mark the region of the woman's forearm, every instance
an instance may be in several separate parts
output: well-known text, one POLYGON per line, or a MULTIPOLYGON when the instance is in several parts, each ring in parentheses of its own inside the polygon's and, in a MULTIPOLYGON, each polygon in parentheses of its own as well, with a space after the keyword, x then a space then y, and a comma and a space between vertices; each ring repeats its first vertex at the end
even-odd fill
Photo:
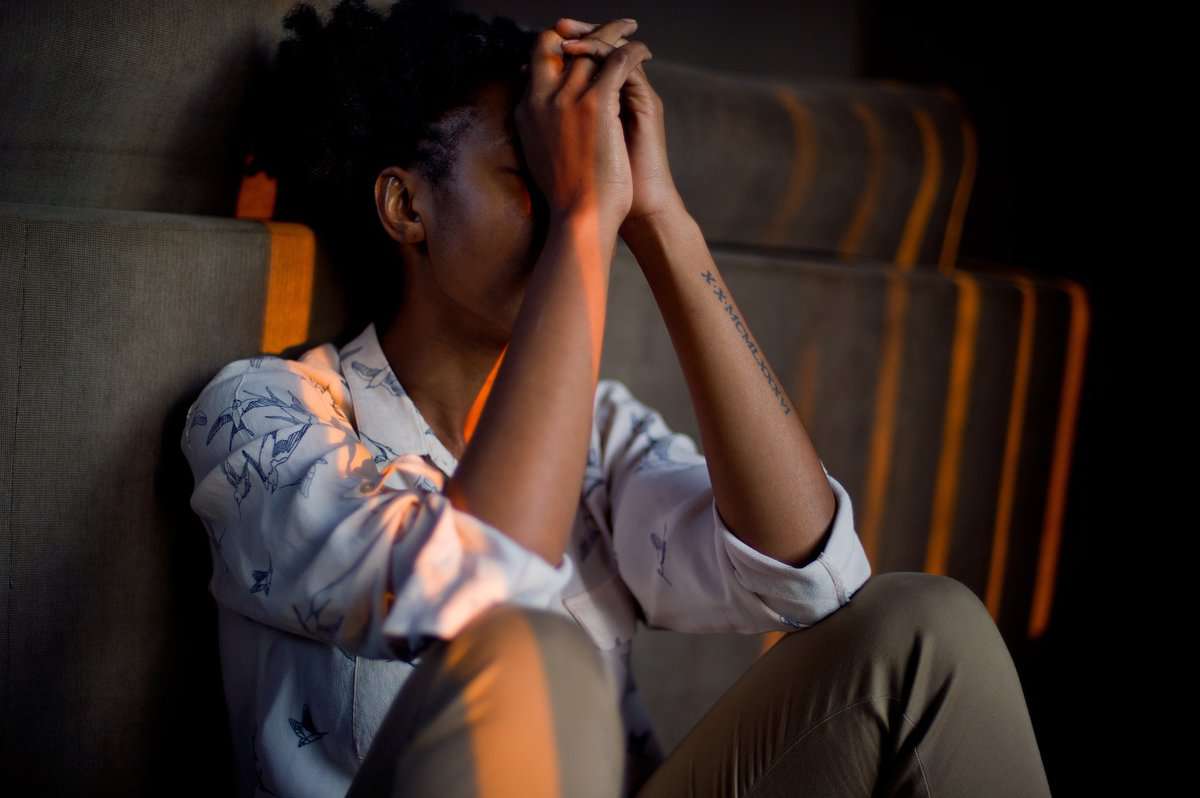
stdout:
POLYGON ((782 383, 768 362, 710 253, 699 226, 680 204, 674 212, 661 214, 646 223, 625 225, 622 233, 647 278, 671 338, 688 385, 703 443, 718 511, 733 533, 763 554, 799 567, 810 563, 822 549, 836 511, 836 500, 819 458, 782 383))
POLYGON ((445 491, 452 504, 492 525, 556 566, 560 565, 577 507, 587 454, 603 338, 609 275, 618 228, 595 211, 570 213, 552 221, 544 247, 530 275, 523 303, 479 422, 445 491))

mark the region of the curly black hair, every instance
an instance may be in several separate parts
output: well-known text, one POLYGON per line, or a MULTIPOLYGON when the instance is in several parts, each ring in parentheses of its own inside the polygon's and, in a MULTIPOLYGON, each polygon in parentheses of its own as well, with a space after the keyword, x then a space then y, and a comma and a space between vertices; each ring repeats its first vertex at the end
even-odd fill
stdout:
POLYGON ((282 25, 294 35, 281 41, 270 68, 259 81, 247 138, 250 155, 243 168, 247 176, 263 171, 277 181, 276 220, 301 222, 311 227, 333 257, 334 268, 352 297, 382 329, 390 322, 402 299, 402 268, 395 243, 382 228, 375 209, 374 184, 379 171, 392 164, 419 171, 437 191, 454 168, 464 124, 446 124, 448 113, 473 104, 477 90, 497 81, 507 82, 521 93, 528 78, 523 70, 539 32, 520 27, 511 19, 497 15, 489 21, 446 4, 408 0, 393 3, 385 16, 362 0, 340 0, 325 24, 314 6, 299 1, 284 16, 282 25))

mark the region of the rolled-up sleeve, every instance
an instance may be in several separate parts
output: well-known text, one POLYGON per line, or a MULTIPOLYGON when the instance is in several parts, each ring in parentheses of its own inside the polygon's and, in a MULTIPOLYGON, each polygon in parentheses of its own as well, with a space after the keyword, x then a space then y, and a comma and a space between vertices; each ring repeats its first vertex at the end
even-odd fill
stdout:
POLYGON ((743 632, 785 631, 810 626, 845 605, 871 574, 870 566, 854 526, 852 501, 845 487, 825 471, 838 506, 818 554, 802 568, 784 563, 753 548, 730 531, 717 509, 706 461, 690 437, 670 430, 659 413, 639 402, 620 381, 604 380, 598 390, 597 423, 608 484, 614 544, 619 572, 641 606, 645 622, 651 627, 688 632, 743 632))
POLYGON ((837 502, 836 511, 819 553, 807 565, 796 567, 773 558, 748 545, 729 529, 714 503, 713 516, 732 566, 741 585, 759 597, 767 607, 779 615, 783 628, 801 628, 810 626, 845 605, 871 575, 870 565, 854 525, 851 498, 842 484, 832 477, 821 463, 837 502))
POLYGON ((484 521, 452 506, 441 491, 443 475, 415 453, 384 459, 361 441, 352 424, 348 393, 337 371, 279 358, 258 358, 231 362, 206 386, 189 410, 180 442, 196 483, 189 503, 208 531, 214 567, 209 589, 217 602, 258 622, 334 645, 349 654, 379 659, 413 658, 434 638, 450 638, 481 611, 503 602, 545 609, 572 577, 575 565, 568 556, 557 568, 484 521))

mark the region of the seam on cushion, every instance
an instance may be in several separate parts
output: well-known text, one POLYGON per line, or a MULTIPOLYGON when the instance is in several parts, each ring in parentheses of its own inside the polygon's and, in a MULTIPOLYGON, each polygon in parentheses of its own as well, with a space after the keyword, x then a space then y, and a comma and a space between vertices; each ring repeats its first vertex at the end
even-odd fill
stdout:
MULTIPOLYGON (((243 219, 235 217, 218 217, 226 222, 256 222, 258 227, 229 226, 225 224, 200 221, 193 225, 174 223, 169 219, 141 218, 130 224, 123 223, 123 214, 143 214, 154 217, 189 216, 196 218, 212 218, 202 214, 176 214, 171 212, 100 208, 84 208, 85 211, 99 210, 107 213, 111 212, 114 216, 105 215, 95 219, 86 219, 81 222, 78 217, 59 217, 51 215, 36 218, 33 223, 39 226, 50 224, 82 225, 91 226, 100 225, 110 228, 124 228, 136 226, 146 221, 155 222, 154 229, 163 232, 207 234, 213 233, 261 236, 266 229, 261 219, 243 219)), ((24 230, 30 222, 28 216, 18 212, 9 213, 0 208, 0 218, 21 220, 24 230)), ((33 203, 0 203, 32 208, 33 203)), ((45 206, 39 202, 38 206, 57 209, 61 206, 45 206)))
MULTIPOLYGON (((13 450, 10 456, 10 474, 9 478, 10 502, 8 510, 8 595, 6 601, 5 672, 11 676, 12 628, 14 581, 15 532, 13 525, 16 492, 14 479, 16 458, 13 450)), ((28 221, 21 219, 21 233, 22 237, 20 283, 21 299, 18 314, 18 329, 16 354, 17 362, 14 388, 16 400, 14 404, 12 437, 14 451, 16 442, 16 434, 19 429, 20 388, 24 325, 24 306, 26 294, 26 276, 28 257, 28 221)), ((5 719, 11 717, 10 702, 13 679, 4 679, 5 685, 3 692, 3 710, 5 719)))
MULTIPOLYGON (((759 787, 787 755, 794 748, 815 730, 830 720, 852 708, 879 698, 889 701, 901 701, 901 699, 885 695, 874 695, 853 702, 831 713, 813 724, 783 749, 774 759, 772 763, 747 790, 746 798, 753 798, 759 787)), ((924 765, 921 765, 922 775, 925 779, 924 765)), ((902 714, 907 719, 907 715, 902 714)), ((928 781, 926 785, 928 790, 928 781)))

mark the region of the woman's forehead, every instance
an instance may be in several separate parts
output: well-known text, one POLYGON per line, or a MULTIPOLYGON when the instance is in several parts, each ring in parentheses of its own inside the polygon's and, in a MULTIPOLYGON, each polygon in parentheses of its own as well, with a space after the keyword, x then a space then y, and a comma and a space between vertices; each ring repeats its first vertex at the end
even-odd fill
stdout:
POLYGON ((519 134, 511 118, 506 118, 501 120, 490 119, 480 127, 481 136, 480 140, 483 145, 491 149, 506 150, 510 148, 520 152, 519 134))
POLYGON ((497 138, 508 137, 511 141, 516 139, 515 113, 517 101, 512 88, 502 83, 493 83, 486 86, 479 92, 476 104, 479 120, 488 131, 488 138, 497 138))

